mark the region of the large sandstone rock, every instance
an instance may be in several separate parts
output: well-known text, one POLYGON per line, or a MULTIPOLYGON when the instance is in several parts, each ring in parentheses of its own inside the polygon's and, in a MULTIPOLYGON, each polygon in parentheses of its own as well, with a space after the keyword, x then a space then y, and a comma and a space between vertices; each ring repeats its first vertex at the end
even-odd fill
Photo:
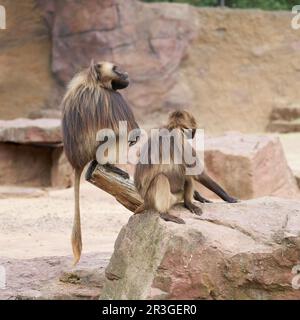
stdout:
POLYGON ((0 31, 0 63, 1 67, 0 78, 0 118, 5 119, 12 119, 18 117, 25 117, 29 112, 40 109, 45 105, 47 98, 51 95, 55 82, 51 73, 50 63, 51 55, 51 43, 50 36, 42 17, 41 11, 37 5, 35 0, 2 0, 1 3, 6 9, 6 29, 0 31))
POLYGON ((103 257, 98 254, 88 254, 81 258, 80 268, 71 269, 72 257, 42 257, 30 259, 18 259, 0 258, 0 265, 5 268, 6 274, 5 288, 0 290, 0 300, 47 300, 51 299, 56 300, 70 300, 74 299, 87 300, 91 300, 98 299, 100 294, 104 279, 104 269, 107 264, 107 258, 103 257))
POLYGON ((26 145, 10 143, 0 143, 0 185, 9 185, 33 187, 47 187, 51 186, 51 178, 52 154, 53 148, 30 145, 26 145))
POLYGON ((164 121, 168 110, 184 107, 194 111, 202 127, 212 132, 221 132, 225 130, 245 130, 249 132, 265 131, 275 101, 282 99, 288 103, 300 100, 299 90, 296 85, 298 78, 300 59, 299 34, 289 27, 291 18, 290 12, 269 12, 258 10, 237 10, 209 8, 197 8, 183 4, 169 3, 143 3, 135 0, 73 1, 40 0, 39 2, 53 38, 52 70, 59 83, 64 86, 78 69, 89 64, 90 59, 111 60, 122 65, 129 72, 132 82, 126 94, 140 122, 149 126, 156 126, 164 121))
POLYGON ((268 131, 275 132, 287 133, 292 132, 299 132, 300 130, 300 108, 299 104, 282 105, 278 104, 280 105, 275 106, 271 113, 270 118, 270 122, 267 128, 268 131))
POLYGON ((127 97, 135 108, 135 112, 141 120, 146 112, 150 115, 164 107, 169 108, 179 107, 188 100, 188 87, 184 84, 177 85, 179 76, 178 71, 179 66, 186 53, 188 46, 199 30, 196 8, 186 5, 170 4, 147 4, 133 0, 113 0, 97 1, 93 0, 72 2, 68 1, 60 1, 44 0, 39 2, 52 33, 53 49, 52 70, 61 84, 65 85, 80 68, 88 65, 91 59, 115 61, 128 71, 132 82, 132 89, 127 91, 127 97))
POLYGON ((52 158, 51 179, 51 183, 52 187, 61 188, 71 187, 73 184, 74 174, 73 170, 66 157, 64 152, 63 151, 63 147, 58 147, 60 148, 55 148, 52 154, 52 158))
POLYGON ((106 278, 101 299, 300 299, 300 291, 296 285, 296 275, 292 272, 299 263, 300 245, 300 202, 273 198, 262 198, 234 204, 221 203, 207 204, 203 207, 203 214, 200 218, 177 207, 174 212, 186 220, 185 226, 163 221, 156 213, 148 213, 132 216, 127 224, 121 231, 115 244, 114 253, 106 270, 106 278))
POLYGON ((73 182, 73 171, 63 152, 62 141, 61 126, 60 119, 37 119, 33 120, 27 119, 17 119, 13 120, 0 120, 0 184, 37 187, 70 187, 73 182))
MULTIPOLYGON (((259 135, 248 135, 235 132, 229 132, 221 136, 207 138, 205 141, 205 166, 210 175, 216 179, 225 189, 230 194, 240 199, 249 199, 269 195, 285 197, 299 197, 299 190, 294 177, 289 167, 279 138, 275 136, 259 135)), ((201 192, 205 192, 204 188, 200 188, 201 192)), ((213 196, 210 192, 207 196, 213 196)))
POLYGON ((25 144, 35 143, 50 144, 61 143, 62 139, 61 128, 61 123, 59 119, 37 119, 33 120, 27 119, 15 119, 13 120, 0 120, 0 142, 9 142, 25 144))

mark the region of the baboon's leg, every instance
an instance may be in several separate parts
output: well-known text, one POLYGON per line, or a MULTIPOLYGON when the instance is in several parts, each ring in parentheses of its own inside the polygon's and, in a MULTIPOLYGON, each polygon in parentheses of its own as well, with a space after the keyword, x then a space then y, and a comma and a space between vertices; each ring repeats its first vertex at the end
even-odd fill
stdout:
POLYGON ((204 172, 202 174, 196 177, 195 176, 195 180, 199 182, 205 186, 207 188, 215 193, 221 198, 225 201, 230 203, 234 203, 238 202, 238 200, 230 196, 212 179, 204 172))
POLYGON ((202 213, 202 209, 197 206, 193 204, 192 199, 193 201, 194 191, 194 187, 193 180, 191 177, 187 177, 185 181, 184 190, 184 205, 188 210, 197 215, 201 215, 202 213))
POLYGON ((213 202, 201 196, 199 192, 198 191, 194 191, 194 198, 195 200, 200 202, 203 203, 211 203, 213 202))
POLYGON ((130 177, 128 173, 117 167, 111 164, 108 163, 103 166, 108 170, 121 176, 125 179, 129 179, 130 177))
POLYGON ((161 218, 166 221, 170 221, 175 222, 181 224, 185 224, 184 220, 175 216, 169 214, 170 207, 175 204, 177 199, 171 192, 170 184, 168 178, 163 174, 158 174, 151 182, 145 197, 145 206, 154 209, 159 212, 161 218))

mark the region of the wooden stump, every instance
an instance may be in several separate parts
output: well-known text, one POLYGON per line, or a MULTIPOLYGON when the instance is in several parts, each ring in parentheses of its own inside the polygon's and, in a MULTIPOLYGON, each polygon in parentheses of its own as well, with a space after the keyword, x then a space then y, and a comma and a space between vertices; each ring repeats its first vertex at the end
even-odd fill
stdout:
POLYGON ((100 165, 94 160, 90 165, 87 171, 86 176, 86 180, 90 182, 96 186, 114 196, 118 202, 119 202, 128 209, 133 212, 143 203, 143 201, 137 191, 133 183, 130 179, 126 179, 120 175, 116 173, 111 171, 108 167, 100 165))

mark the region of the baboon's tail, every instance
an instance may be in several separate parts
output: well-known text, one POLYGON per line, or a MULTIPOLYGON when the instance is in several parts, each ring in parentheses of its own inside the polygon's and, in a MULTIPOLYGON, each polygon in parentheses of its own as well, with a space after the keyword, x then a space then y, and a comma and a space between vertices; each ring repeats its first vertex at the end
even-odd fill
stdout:
POLYGON ((74 260, 74 265, 76 265, 80 259, 82 248, 81 228, 80 213, 80 206, 79 202, 80 196, 80 179, 82 171, 82 169, 75 169, 74 193, 75 199, 75 208, 73 224, 72 235, 72 245, 74 260))

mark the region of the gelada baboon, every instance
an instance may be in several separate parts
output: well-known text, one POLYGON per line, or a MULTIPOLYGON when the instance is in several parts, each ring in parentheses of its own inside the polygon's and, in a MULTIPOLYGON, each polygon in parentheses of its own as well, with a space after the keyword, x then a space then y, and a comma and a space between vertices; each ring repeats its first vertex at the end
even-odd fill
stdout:
MULTIPOLYGON (((79 197, 80 191, 79 189, 81 173, 88 162, 96 159, 96 153, 99 142, 96 141, 97 132, 102 129, 107 128, 112 129, 118 138, 119 121, 127 121, 128 131, 138 128, 133 113, 122 96, 117 90, 125 88, 129 85, 129 81, 128 74, 120 70, 120 68, 113 64, 108 62, 103 62, 95 63, 92 61, 90 67, 78 73, 71 81, 62 102, 62 108, 63 112, 62 121, 62 126, 64 149, 67 157, 72 166, 75 170, 75 180, 74 184, 75 196, 75 210, 72 234, 72 246, 74 257, 74 265, 78 262, 80 258, 82 247, 80 215, 79 197)), ((126 173, 116 167, 110 165, 110 169, 128 177, 126 173)))
MULTIPOLYGON (((158 211, 164 220, 180 223, 184 223, 184 220, 169 214, 170 208, 175 204, 183 201, 186 208, 195 214, 200 215, 203 211, 192 202, 193 198, 201 202, 210 202, 195 191, 194 184, 196 180, 209 189, 214 192, 224 200, 228 202, 237 202, 237 200, 231 197, 215 182, 204 171, 197 175, 187 175, 187 168, 191 165, 186 163, 183 158, 182 164, 174 164, 174 151, 184 149, 183 140, 187 139, 185 129, 191 129, 193 139, 198 125, 194 117, 186 111, 175 111, 170 115, 167 125, 163 128, 168 130, 163 133, 159 133, 160 137, 158 150, 160 162, 162 158, 162 143, 165 138, 170 139, 169 133, 174 129, 181 137, 181 139, 174 139, 170 144, 170 164, 157 163, 153 164, 151 153, 155 150, 151 149, 151 136, 141 151, 140 159, 147 159, 147 163, 141 161, 137 164, 134 177, 135 185, 142 198, 144 199, 144 203, 135 212, 140 213, 146 209, 152 209, 158 211), (176 146, 177 141, 183 145, 176 146)), ((192 154, 196 155, 194 149, 192 154)))

